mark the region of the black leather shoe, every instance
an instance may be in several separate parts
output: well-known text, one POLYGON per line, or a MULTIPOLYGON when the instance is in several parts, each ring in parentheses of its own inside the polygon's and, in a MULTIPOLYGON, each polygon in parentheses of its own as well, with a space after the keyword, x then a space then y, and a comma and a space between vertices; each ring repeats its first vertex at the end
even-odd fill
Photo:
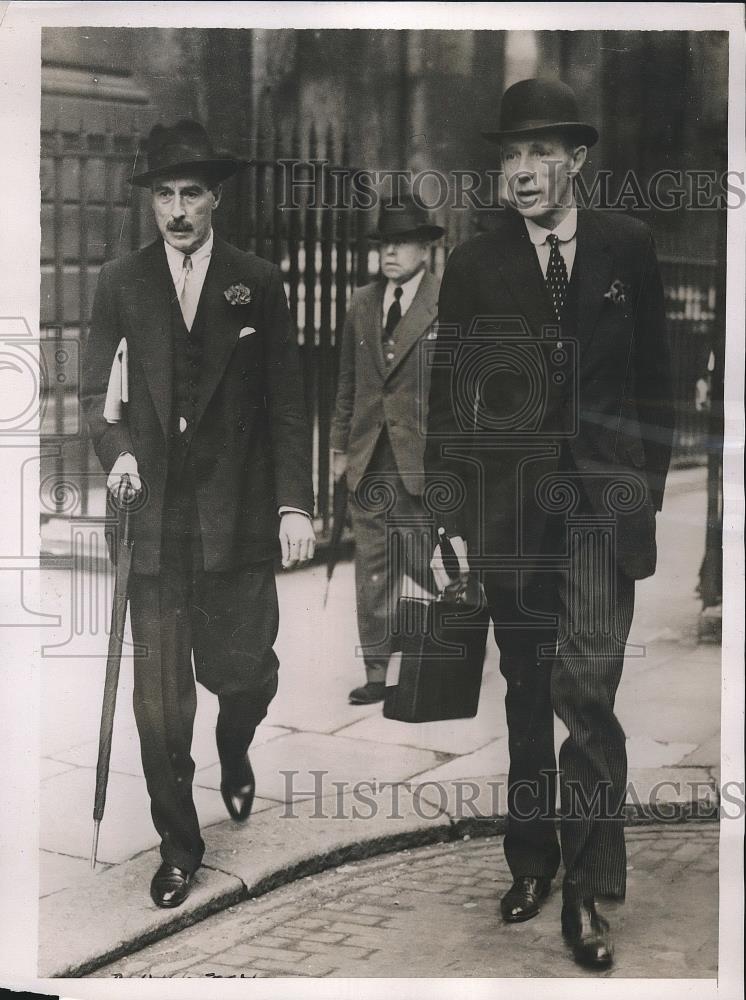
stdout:
POLYGON ((367 682, 364 686, 353 689, 349 695, 349 703, 355 705, 360 705, 373 704, 384 700, 385 692, 385 682, 367 682))
POLYGON ((150 896, 157 906, 164 908, 172 908, 181 905, 189 894, 193 877, 192 873, 163 862, 153 877, 150 888, 150 896))
POLYGON ((585 899, 581 903, 564 900, 561 917, 563 935, 573 949, 575 961, 579 964, 591 968, 608 968, 613 962, 613 948, 608 922, 596 911, 594 899, 585 899))
POLYGON ((229 814, 234 820, 241 822, 247 820, 251 812, 255 795, 255 780, 253 771, 247 754, 237 769, 223 767, 220 789, 223 800, 229 814))
POLYGON ((501 917, 507 922, 521 922, 535 917, 540 911, 540 905, 549 893, 551 881, 548 877, 518 876, 500 902, 501 917))

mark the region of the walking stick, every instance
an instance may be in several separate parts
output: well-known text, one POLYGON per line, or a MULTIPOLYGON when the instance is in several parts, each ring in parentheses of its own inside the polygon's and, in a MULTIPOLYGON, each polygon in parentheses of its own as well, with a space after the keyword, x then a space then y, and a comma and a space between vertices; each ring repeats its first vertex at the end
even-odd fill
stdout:
POLYGON ((126 619, 128 581, 130 572, 132 552, 132 541, 130 535, 130 506, 134 495, 128 475, 123 474, 116 501, 119 512, 119 539, 115 572, 115 590, 112 610, 100 730, 93 817, 94 825, 91 859, 91 868, 95 870, 100 826, 104 812, 109 772, 114 717, 126 619))

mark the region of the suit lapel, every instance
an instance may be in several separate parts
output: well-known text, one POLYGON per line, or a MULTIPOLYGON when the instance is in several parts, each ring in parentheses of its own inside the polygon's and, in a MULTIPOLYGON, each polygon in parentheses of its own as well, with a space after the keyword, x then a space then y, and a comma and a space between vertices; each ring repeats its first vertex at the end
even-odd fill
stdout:
POLYGON ((577 336, 583 354, 587 355, 588 347, 596 332, 599 313, 604 303, 604 294, 610 285, 613 257, 607 240, 598 222, 590 212, 581 210, 578 214, 577 245, 575 266, 578 270, 578 301, 577 336))
POLYGON ((372 355, 378 372, 381 377, 385 377, 385 364, 383 355, 382 338, 383 330, 382 319, 383 297, 386 283, 382 280, 375 283, 371 293, 367 298, 363 326, 369 349, 372 355))
POLYGON ((130 329, 137 348, 137 354, 142 364, 145 377, 164 435, 168 435, 170 417, 173 370, 173 355, 170 316, 170 298, 175 292, 162 241, 158 240, 144 251, 139 269, 130 288, 125 291, 127 308, 131 315, 130 329))
POLYGON ((530 239, 522 216, 509 208, 508 224, 512 231, 503 243, 496 236, 496 247, 499 257, 498 266, 506 286, 520 308, 521 312, 534 336, 541 336, 543 327, 556 323, 536 251, 530 239))
POLYGON ((395 331, 396 356, 385 377, 390 378, 393 373, 402 362, 423 334, 433 323, 437 315, 437 283, 430 273, 426 271, 423 276, 414 298, 407 311, 398 324, 395 331))
POLYGON ((234 308, 225 300, 224 291, 231 285, 246 277, 240 267, 234 267, 230 257, 228 245, 215 237, 213 251, 200 298, 196 317, 203 321, 204 344, 199 401, 195 415, 195 426, 199 423, 222 376, 238 337, 237 326, 231 313, 234 308))

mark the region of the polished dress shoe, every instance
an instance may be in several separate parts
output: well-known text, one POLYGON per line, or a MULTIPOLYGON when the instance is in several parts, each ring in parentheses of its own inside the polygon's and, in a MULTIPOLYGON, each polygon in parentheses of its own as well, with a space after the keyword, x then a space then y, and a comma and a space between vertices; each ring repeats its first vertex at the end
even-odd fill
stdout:
POLYGON ((540 904, 547 896, 550 889, 551 881, 548 877, 534 876, 517 876, 511 887, 500 902, 501 917, 507 922, 522 922, 534 917, 540 912, 540 904))
POLYGON ((152 899, 158 907, 167 908, 176 907, 183 903, 190 891, 193 874, 177 867, 169 865, 163 862, 153 877, 150 888, 150 894, 152 899))
POLYGON ((613 949, 608 922, 596 911, 594 899, 590 898, 579 902, 564 900, 561 917, 563 935, 568 943, 572 946, 575 960, 578 964, 591 968, 608 968, 613 962, 613 949))
POLYGON ((361 705, 372 704, 383 701, 385 694, 385 682, 368 682, 363 686, 359 687, 352 690, 349 695, 349 703, 355 705, 361 705))
POLYGON ((223 767, 220 789, 223 800, 229 814, 234 820, 241 822, 247 820, 251 812, 255 795, 255 780, 253 771, 247 753, 237 768, 223 767))

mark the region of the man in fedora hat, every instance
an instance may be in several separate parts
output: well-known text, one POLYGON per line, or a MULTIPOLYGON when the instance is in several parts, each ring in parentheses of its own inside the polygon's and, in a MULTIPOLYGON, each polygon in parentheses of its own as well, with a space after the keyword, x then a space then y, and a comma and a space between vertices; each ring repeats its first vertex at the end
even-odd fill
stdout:
MULTIPOLYGON (((561 855, 564 863, 562 928, 578 962, 597 969, 610 965, 613 951, 608 924, 595 907, 597 897, 625 897, 626 861, 622 818, 626 781, 625 735, 613 709, 633 612, 635 583, 655 570, 655 514, 661 507, 672 442, 672 387, 662 285, 652 237, 646 225, 623 215, 579 208, 575 200, 575 180, 598 136, 595 127, 582 121, 573 92, 558 80, 523 80, 505 91, 499 125, 483 134, 499 144, 508 200, 492 232, 480 234, 457 248, 448 260, 439 299, 440 347, 450 359, 432 368, 426 467, 429 477, 454 476, 464 484, 464 503, 442 516, 466 574, 470 563, 481 568, 507 688, 506 703, 510 753, 509 810, 504 846, 514 883, 501 902, 502 917, 512 923, 536 916, 561 861, 554 815, 556 780, 552 709, 570 731, 559 754, 561 855)), ((437 548, 432 564, 437 580, 443 573, 437 548)))
POLYGON ((154 126, 147 143, 147 169, 132 176, 132 183, 148 189, 160 237, 144 249, 104 265, 99 277, 83 364, 82 400, 94 446, 114 494, 126 473, 142 496, 132 516, 133 558, 129 592, 133 641, 145 653, 135 658, 134 707, 153 820, 161 839, 162 864, 151 882, 151 897, 158 907, 177 907, 186 897, 205 850, 192 795, 191 741, 196 702, 192 657, 197 679, 218 697, 217 745, 221 768, 221 794, 231 817, 246 820, 254 798, 254 779, 247 750, 277 688, 278 661, 272 647, 277 633, 278 611, 273 562, 281 551, 285 567, 307 561, 313 553, 310 441, 291 321, 279 268, 214 236, 211 217, 221 198, 221 183, 242 165, 235 158, 215 151, 203 126, 187 119, 170 127, 154 126), (127 403, 112 398, 110 375, 113 359, 125 351, 127 363, 127 403))
POLYGON ((431 223, 425 210, 409 195, 382 204, 378 226, 371 239, 379 243, 381 278, 355 291, 346 317, 341 347, 337 398, 331 433, 332 460, 335 479, 346 474, 356 549, 355 566, 358 627, 365 666, 366 683, 350 691, 351 704, 369 704, 383 700, 387 665, 393 649, 392 634, 393 613, 401 590, 403 569, 419 587, 429 587, 428 553, 421 553, 424 428, 428 389, 419 355, 423 338, 433 337, 437 313, 438 282, 427 269, 432 243, 443 235, 444 229, 431 223))

